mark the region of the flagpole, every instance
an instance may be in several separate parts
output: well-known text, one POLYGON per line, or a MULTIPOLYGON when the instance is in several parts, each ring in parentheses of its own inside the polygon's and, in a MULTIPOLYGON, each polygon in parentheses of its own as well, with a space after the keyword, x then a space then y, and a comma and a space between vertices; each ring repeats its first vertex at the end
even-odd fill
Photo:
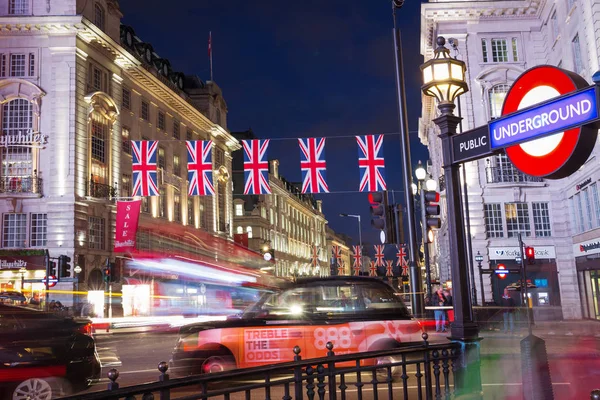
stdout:
POLYGON ((209 31, 209 44, 208 48, 210 65, 210 80, 213 81, 213 67, 212 48, 212 31, 209 31))

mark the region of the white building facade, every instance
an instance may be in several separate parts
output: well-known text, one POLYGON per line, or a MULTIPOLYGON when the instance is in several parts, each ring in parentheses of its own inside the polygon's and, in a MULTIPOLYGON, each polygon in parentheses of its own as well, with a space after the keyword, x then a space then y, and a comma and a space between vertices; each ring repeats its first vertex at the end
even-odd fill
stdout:
MULTIPOLYGON (((472 250, 472 258, 479 252, 484 256, 483 269, 494 268, 501 263, 510 268, 518 268, 514 257, 519 255, 517 236, 520 231, 526 245, 536 248, 536 264, 528 267, 528 277, 537 287, 531 290, 535 316, 541 319, 600 319, 600 224, 600 201, 598 190, 600 176, 599 149, 597 145, 591 156, 578 172, 563 180, 543 180, 527 176, 516 170, 504 155, 465 163, 472 250)), ((522 72, 536 65, 549 64, 579 73, 591 84, 591 75, 599 69, 598 29, 600 22, 592 17, 600 10, 600 2, 567 0, 535 1, 501 2, 473 1, 431 1, 422 5, 421 52, 427 60, 433 56, 437 36, 454 39, 455 46, 448 45, 452 54, 466 63, 469 91, 459 98, 463 132, 485 124, 490 120, 500 116, 504 98, 511 85, 522 72)), ((432 121, 437 112, 434 99, 424 96, 419 131, 421 141, 429 147, 433 176, 443 181, 439 132, 432 121)), ((444 223, 436 239, 433 259, 440 271, 442 281, 450 278, 447 233, 444 215, 444 223)), ((504 287, 515 283, 521 277, 511 273, 504 281, 486 273, 482 274, 485 302, 498 301, 504 287)), ((478 304, 482 304, 480 277, 476 262, 472 259, 478 304)))

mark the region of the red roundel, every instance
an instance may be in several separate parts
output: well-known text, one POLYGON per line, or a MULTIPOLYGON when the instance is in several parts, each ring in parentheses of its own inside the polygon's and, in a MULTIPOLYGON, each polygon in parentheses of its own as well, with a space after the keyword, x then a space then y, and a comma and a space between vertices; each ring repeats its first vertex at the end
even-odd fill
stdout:
MULTIPOLYGON (((503 264, 498 264, 497 267, 498 270, 505 270, 506 268, 507 267, 503 264)), ((507 275, 507 274, 498 273, 497 275, 499 279, 505 279, 507 275)))
MULTIPOLYGON (((585 126, 571 129, 524 143, 506 148, 506 154, 515 167, 527 175, 552 179, 559 179, 571 175, 586 161, 593 149, 598 130, 585 126)), ((570 71, 564 70, 553 66, 541 65, 528 70, 518 77, 507 94, 502 109, 503 116, 533 105, 577 90, 588 86, 587 82, 580 76, 570 71)))

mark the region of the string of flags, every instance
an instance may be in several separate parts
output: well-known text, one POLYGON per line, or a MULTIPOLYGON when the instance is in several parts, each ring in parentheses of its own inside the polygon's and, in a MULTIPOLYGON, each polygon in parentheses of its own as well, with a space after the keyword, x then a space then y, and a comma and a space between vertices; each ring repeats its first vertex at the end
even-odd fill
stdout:
MULTIPOLYGON (((385 175, 385 162, 383 154, 384 134, 355 136, 358 145, 359 191, 368 192, 387 190, 385 175)), ((298 138, 300 154, 300 168, 302 175, 301 193, 330 193, 326 177, 327 165, 325 155, 326 138, 298 138)), ((131 141, 133 184, 133 196, 159 196, 157 179, 157 155, 158 141, 140 140, 142 141, 131 141)), ((267 156, 270 139, 242 140, 244 159, 244 194, 254 195, 261 194, 272 194, 268 178, 269 165, 267 156)), ((205 196, 214 195, 212 155, 213 141, 186 141, 188 156, 188 196, 205 196)))
MULTIPOLYGON (((390 277, 394 276, 394 260, 385 260, 384 251, 385 245, 374 245, 375 253, 375 261, 369 262, 369 276, 377 276, 378 268, 385 266, 385 276, 390 277)), ((397 246, 396 261, 395 265, 400 268, 400 276, 409 277, 409 268, 405 246, 397 246)), ((342 255, 342 247, 335 244, 332 248, 332 258, 335 266, 337 264, 338 275, 343 275, 345 272, 345 264, 342 255)), ((361 246, 352 246, 352 254, 354 275, 359 276, 362 269, 362 263, 363 259, 361 246)))

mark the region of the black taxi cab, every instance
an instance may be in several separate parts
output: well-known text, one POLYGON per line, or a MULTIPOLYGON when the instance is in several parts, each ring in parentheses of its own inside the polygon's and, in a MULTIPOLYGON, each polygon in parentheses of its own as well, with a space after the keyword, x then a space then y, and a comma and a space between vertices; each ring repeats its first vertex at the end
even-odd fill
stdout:
POLYGON ((240 315, 225 321, 207 322, 187 325, 180 328, 178 340, 171 359, 171 371, 179 375, 206 373, 292 361, 294 356, 293 348, 299 345, 303 359, 326 356, 326 342, 333 342, 335 354, 344 354, 394 348, 421 341, 422 329, 418 321, 413 318, 401 299, 388 284, 377 278, 343 276, 345 277, 331 277, 305 278, 283 285, 276 290, 264 294, 257 303, 249 307, 240 315))

